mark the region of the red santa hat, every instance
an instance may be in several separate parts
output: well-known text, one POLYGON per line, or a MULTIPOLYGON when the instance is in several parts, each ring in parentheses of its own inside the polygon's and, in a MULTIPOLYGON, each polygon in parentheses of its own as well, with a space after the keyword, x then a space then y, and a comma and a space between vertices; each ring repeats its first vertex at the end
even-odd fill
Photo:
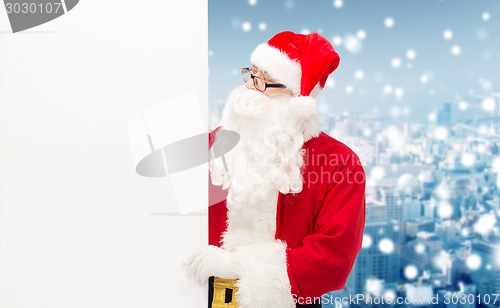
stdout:
POLYGON ((290 100, 290 107, 295 114, 301 117, 305 141, 320 134, 319 122, 316 115, 316 96, 324 87, 329 75, 339 66, 340 58, 330 42, 319 34, 314 32, 310 34, 297 34, 290 31, 286 31, 277 34, 266 43, 260 44, 253 52, 250 58, 252 63, 268 73, 276 82, 283 84, 296 95, 290 100))
POLYGON ((260 44, 253 52, 251 56, 251 62, 266 72, 277 82, 286 85, 293 93, 296 97, 292 99, 297 104, 302 106, 302 112, 311 113, 311 107, 315 107, 315 97, 324 86, 329 75, 339 66, 340 58, 329 41, 317 33, 303 34, 297 34, 290 31, 286 31, 277 34, 266 43, 260 44))

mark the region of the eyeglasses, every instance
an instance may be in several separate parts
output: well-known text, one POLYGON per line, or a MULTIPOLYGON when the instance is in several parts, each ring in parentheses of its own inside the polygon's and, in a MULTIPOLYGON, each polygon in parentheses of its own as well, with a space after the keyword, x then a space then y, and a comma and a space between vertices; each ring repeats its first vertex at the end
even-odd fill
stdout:
POLYGON ((254 75, 252 69, 248 67, 244 67, 246 68, 242 68, 242 78, 244 82, 246 82, 251 78, 253 79, 253 83, 255 88, 256 89, 262 92, 263 92, 268 88, 286 88, 286 86, 282 84, 278 84, 278 83, 274 84, 266 83, 264 79, 254 75))

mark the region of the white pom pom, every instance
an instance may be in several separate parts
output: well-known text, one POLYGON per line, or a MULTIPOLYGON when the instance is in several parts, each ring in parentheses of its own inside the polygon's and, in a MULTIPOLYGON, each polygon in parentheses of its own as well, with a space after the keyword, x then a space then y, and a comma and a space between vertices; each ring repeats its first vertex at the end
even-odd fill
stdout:
POLYGON ((316 137, 320 134, 321 130, 319 124, 319 120, 316 114, 316 98, 309 96, 299 96, 291 99, 289 103, 290 109, 300 120, 299 126, 303 132, 304 140, 307 141, 312 138, 316 137))
POLYGON ((290 100, 289 105, 290 103, 290 108, 294 113, 296 115, 304 119, 306 119, 311 118, 311 117, 316 115, 316 99, 312 97, 308 96, 298 96, 300 97, 295 97, 290 100))

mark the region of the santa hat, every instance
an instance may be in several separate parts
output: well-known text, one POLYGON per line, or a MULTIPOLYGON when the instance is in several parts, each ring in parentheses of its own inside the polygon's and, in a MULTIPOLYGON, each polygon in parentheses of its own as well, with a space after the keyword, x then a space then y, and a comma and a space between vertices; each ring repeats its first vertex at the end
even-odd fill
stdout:
POLYGON ((329 75, 339 66, 340 58, 329 41, 317 33, 311 33, 307 35, 294 33, 290 31, 286 31, 277 34, 266 43, 261 44, 253 51, 250 62, 266 72, 277 82, 283 84, 296 95, 290 101, 290 109, 302 119, 301 124, 304 133, 305 141, 320 134, 319 122, 316 116, 316 96, 324 86, 329 75))
POLYGON ((311 105, 315 107, 315 97, 324 86, 329 75, 339 66, 340 58, 329 41, 317 33, 303 34, 297 34, 290 31, 286 31, 277 34, 266 43, 260 44, 253 52, 251 56, 251 62, 266 72, 276 81, 287 86, 297 97, 292 100, 301 105, 311 105))

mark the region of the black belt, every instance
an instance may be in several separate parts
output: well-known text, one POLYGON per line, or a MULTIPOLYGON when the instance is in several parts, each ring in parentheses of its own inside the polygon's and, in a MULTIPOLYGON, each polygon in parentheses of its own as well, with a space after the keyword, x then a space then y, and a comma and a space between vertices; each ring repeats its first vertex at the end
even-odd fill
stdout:
MULTIPOLYGON (((227 280, 218 278, 210 277, 208 285, 209 286, 208 297, 208 308, 228 308, 237 307, 237 304, 235 300, 235 294, 237 290, 234 286, 234 280, 227 280)), ((319 300, 314 304, 308 304, 304 305, 296 304, 296 308, 323 308, 319 300)))

